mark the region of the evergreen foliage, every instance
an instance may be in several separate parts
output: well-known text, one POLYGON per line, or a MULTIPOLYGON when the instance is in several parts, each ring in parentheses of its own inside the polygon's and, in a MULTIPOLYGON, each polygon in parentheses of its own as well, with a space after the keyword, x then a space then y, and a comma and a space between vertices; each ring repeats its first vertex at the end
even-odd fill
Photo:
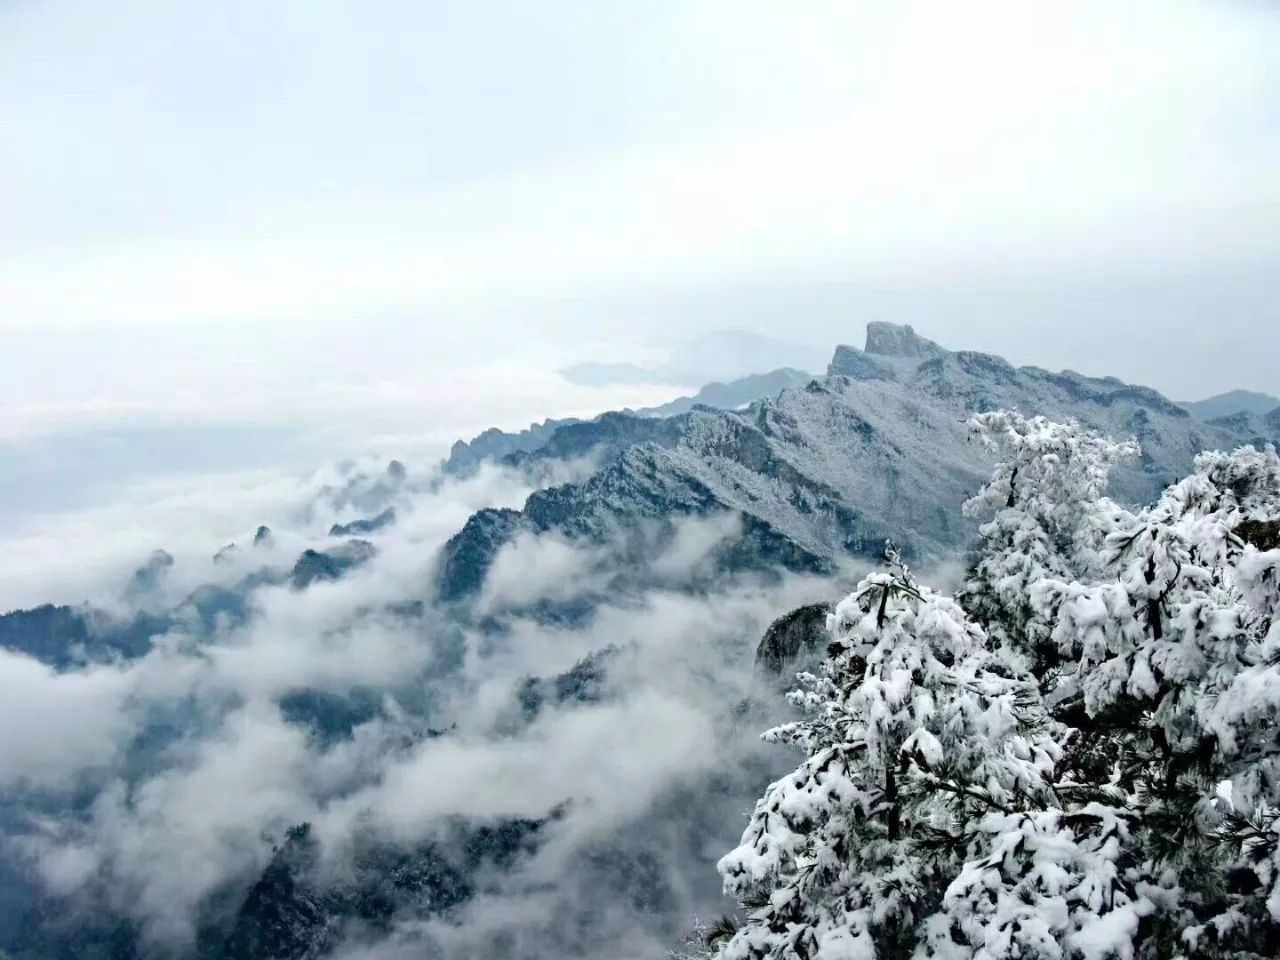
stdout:
POLYGON ((1015 960, 1150 960, 1185 957, 1254 958, 1280 953, 1280 600, 1280 460, 1273 449, 1202 454, 1192 473, 1143 510, 1128 510, 1105 497, 1108 472, 1139 449, 1069 424, 998 411, 973 418, 969 427, 1001 460, 966 512, 984 517, 983 546, 957 599, 927 589, 889 549, 887 569, 867 576, 828 618, 832 650, 818 675, 801 674, 792 699, 805 718, 767 732, 766 739, 801 747, 806 757, 796 770, 767 787, 739 843, 719 864, 726 891, 740 901, 744 918, 732 933, 720 928, 713 955, 724 960, 1015 960))

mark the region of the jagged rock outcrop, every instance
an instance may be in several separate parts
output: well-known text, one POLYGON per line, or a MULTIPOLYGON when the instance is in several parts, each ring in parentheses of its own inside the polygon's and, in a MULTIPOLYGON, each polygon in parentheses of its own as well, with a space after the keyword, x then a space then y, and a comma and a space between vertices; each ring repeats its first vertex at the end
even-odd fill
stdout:
POLYGON ((345 537, 376 532, 389 526, 395 522, 397 515, 394 507, 389 507, 372 518, 360 519, 343 524, 333 524, 329 531, 329 536, 336 537, 345 537))
POLYGON ((125 595, 129 597, 140 597, 158 588, 176 561, 166 550, 154 550, 145 563, 134 572, 125 590, 125 595))
POLYGON ((865 353, 883 356, 916 359, 925 359, 946 354, 946 350, 936 343, 916 334, 912 326, 895 324, 881 321, 870 321, 866 328, 865 353))
POLYGON ((509 866, 513 861, 536 850, 543 825, 560 815, 554 810, 546 819, 509 819, 490 825, 455 824, 440 837, 406 847, 371 835, 357 838, 342 870, 325 870, 318 843, 308 823, 291 827, 259 879, 251 887, 216 955, 222 960, 317 960, 341 941, 351 945, 385 936, 395 922, 445 918, 476 895, 486 874, 509 866))
POLYGON ((894 380, 898 375, 892 366, 879 360, 860 349, 847 345, 838 345, 826 372, 828 376, 843 376, 858 380, 894 380))
POLYGON ((543 446, 558 429, 580 422, 575 417, 556 420, 550 419, 530 426, 518 432, 508 432, 495 428, 490 428, 468 441, 458 440, 452 445, 449 456, 441 464, 443 472, 455 476, 468 476, 486 462, 498 462, 509 455, 530 452, 543 446))
POLYGON ((170 619, 145 613, 119 620, 85 606, 70 606, 46 604, 32 609, 11 611, 0 616, 0 648, 28 655, 58 669, 64 669, 88 663, 102 663, 120 659, 132 659, 142 656, 151 649, 153 636, 167 630, 170 619))
POLYGON ((475 513, 462 529, 449 540, 442 552, 438 591, 440 599, 446 602, 461 600, 478 592, 493 563, 499 549, 514 538, 517 531, 526 526, 518 510, 488 508, 475 513))
POLYGON ((350 570, 368 561, 376 552, 374 546, 366 540, 353 539, 326 551, 307 549, 299 557, 291 573, 290 581, 294 589, 303 589, 318 580, 337 580, 350 570))
POLYGON ((828 638, 827 619, 833 608, 831 603, 815 603, 798 607, 773 621, 763 635, 755 654, 755 666, 764 675, 779 679, 789 679, 790 675, 812 661, 820 660, 825 653, 828 638))
POLYGON ((524 721, 533 720, 546 705, 562 705, 566 703, 596 703, 607 695, 607 670, 619 654, 619 648, 610 645, 585 657, 567 671, 553 677, 526 677, 516 690, 516 698, 524 721))

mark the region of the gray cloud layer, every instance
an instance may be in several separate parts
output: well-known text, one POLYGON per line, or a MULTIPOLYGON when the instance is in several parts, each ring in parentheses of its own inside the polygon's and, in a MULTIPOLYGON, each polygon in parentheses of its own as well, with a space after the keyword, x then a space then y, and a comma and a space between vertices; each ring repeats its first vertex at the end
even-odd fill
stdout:
MULTIPOLYGON (((0 796, 10 811, 3 855, 32 865, 48 893, 113 911, 139 924, 152 948, 187 950, 212 904, 236 905, 288 826, 310 820, 334 871, 355 841, 370 832, 404 849, 439 835, 460 817, 483 824, 544 816, 568 803, 533 857, 504 874, 452 919, 406 920, 388 937, 354 939, 344 956, 391 957, 435 944, 451 958, 485 956, 499 937, 516 937, 527 956, 658 956, 695 913, 719 907, 713 855, 735 833, 765 756, 754 739, 761 720, 733 719, 733 708, 753 689, 751 653, 765 623, 793 604, 833 595, 837 587, 821 580, 729 581, 707 596, 691 596, 661 583, 684 584, 714 546, 737 532, 734 517, 681 521, 655 565, 655 588, 605 601, 594 618, 579 625, 540 621, 517 612, 534 601, 605 589, 611 546, 580 547, 552 537, 520 539, 501 556, 481 609, 506 624, 501 631, 467 629, 465 658, 445 680, 433 680, 433 662, 455 634, 429 601, 436 550, 479 505, 519 502, 527 491, 518 475, 486 469, 468 482, 415 483, 396 495, 397 523, 373 535, 378 555, 343 579, 298 591, 285 584, 257 589, 247 621, 187 632, 180 623, 135 662, 54 670, 18 654, 0 653, 0 796), (527 677, 552 677, 607 646, 617 649, 608 666, 608 695, 596 702, 549 703, 523 720, 515 694, 527 677), (383 707, 346 737, 320 741, 283 712, 282 697, 302 687, 346 697, 371 694, 383 707), (639 862, 671 899, 637 912, 616 877, 639 862), (428 605, 424 617, 409 619, 395 611, 416 600, 428 605), (445 736, 422 736, 426 726, 450 730, 445 736), (179 736, 154 738, 174 723, 179 736)), ((47 554, 64 558, 61 578, 51 559, 38 581, 82 589, 117 615, 174 604, 198 582, 232 584, 262 564, 288 564, 305 545, 325 546, 330 522, 351 518, 349 474, 325 470, 312 478, 277 475, 231 478, 183 494, 83 514, 43 534, 47 554), (150 589, 121 600, 119 590, 145 537, 158 533, 162 526, 176 563, 150 589), (274 546, 248 548, 243 517, 271 518, 274 546), (206 558, 228 536, 234 511, 241 548, 214 565, 206 558), (96 578, 77 568, 77 551, 103 538, 96 578), (188 521, 167 526, 171 509, 188 521)), ((30 600, 19 583, 9 600, 30 600)))
POLYGON ((7 6, 0 16, 1 203, 7 214, 0 261, 0 376, 12 431, 105 420, 328 420, 363 409, 379 431, 394 430, 387 411, 432 401, 442 411, 480 382, 486 392, 573 361, 652 359, 655 344, 730 325, 825 346, 872 318, 911 322, 932 337, 1033 361, 1033 346, 1054 341, 1060 364, 1193 396, 1237 386, 1274 391, 1274 349, 1260 335, 1275 325, 1279 141, 1273 111, 1280 13, 1262 3, 1081 3, 1060 10, 1009 2, 810 5, 802 17, 764 3, 653 4, 617 9, 572 1, 531 12, 518 3, 278 5, 135 2, 120 7, 57 0, 7 6))

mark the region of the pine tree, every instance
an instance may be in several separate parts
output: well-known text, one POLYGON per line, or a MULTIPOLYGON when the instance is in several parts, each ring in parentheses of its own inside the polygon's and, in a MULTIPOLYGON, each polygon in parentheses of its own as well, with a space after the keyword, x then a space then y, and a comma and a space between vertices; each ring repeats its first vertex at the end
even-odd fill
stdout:
POLYGON ((834 654, 793 698, 808 718, 765 735, 803 748, 807 758, 795 772, 771 785, 758 804, 739 847, 720 862, 726 888, 747 908, 747 920, 717 953, 720 958, 999 960, 1274 956, 1280 954, 1280 509, 1280 461, 1273 450, 1202 454, 1191 474, 1146 509, 1128 510, 1105 498, 1107 472, 1137 450, 1080 428, 1002 412, 976 417, 970 427, 1002 456, 990 482, 966 508, 973 515, 988 513, 981 552, 958 603, 922 587, 894 556, 888 571, 867 577, 830 617, 834 654))
POLYGON ((765 739, 801 746, 809 756, 796 771, 772 784, 758 804, 739 846, 719 863, 727 888, 751 908, 748 920, 719 954, 727 960, 770 957, 802 960, 909 955, 920 922, 938 908, 942 891, 971 851, 973 823, 986 811, 1010 812, 1044 805, 1057 748, 1039 709, 1034 683, 990 650, 984 634, 953 600, 923 587, 891 553, 889 572, 870 574, 836 609, 829 622, 836 650, 819 676, 800 675, 804 689, 791 696, 809 718, 771 730, 765 739))
POLYGON ((1031 606, 1031 586, 1048 577, 1066 581, 1092 578, 1102 572, 1102 548, 1107 537, 1128 514, 1104 495, 1111 468, 1138 455, 1134 442, 1117 442, 1069 423, 1056 423, 1041 417, 1027 418, 1005 410, 977 415, 969 423, 971 436, 1001 458, 981 491, 964 505, 965 514, 972 517, 992 515, 980 529, 984 548, 959 599, 972 614, 987 624, 996 642, 1010 643, 1030 660, 1030 666, 1039 677, 1051 670, 1060 658, 1045 623, 1031 606))

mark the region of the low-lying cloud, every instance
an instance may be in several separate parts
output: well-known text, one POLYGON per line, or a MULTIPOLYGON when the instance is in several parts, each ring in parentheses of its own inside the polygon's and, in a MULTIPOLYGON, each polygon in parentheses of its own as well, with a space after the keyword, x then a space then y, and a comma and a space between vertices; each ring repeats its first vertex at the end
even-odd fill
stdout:
POLYGON ((461 825, 543 822, 532 849, 494 873, 466 903, 447 914, 398 916, 389 932, 352 931, 332 944, 333 956, 389 957, 430 944, 448 958, 480 957, 500 943, 518 943, 513 956, 592 957, 625 941, 637 956, 658 956, 694 914, 721 907, 712 861, 738 828, 770 761, 754 736, 764 720, 738 713, 754 690, 752 652, 766 623, 796 604, 833 597, 837 585, 817 579, 719 578, 696 597, 680 589, 740 527, 733 515, 681 520, 665 529, 646 576, 615 596, 606 591, 624 551, 550 535, 519 537, 500 552, 475 610, 503 612, 500 620, 460 620, 433 600, 439 550, 473 511, 485 505, 518 506, 531 490, 523 474, 487 468, 466 481, 424 474, 389 483, 382 464, 363 463, 302 478, 273 474, 214 479, 189 491, 141 491, 125 502, 52 522, 34 535, 47 550, 39 577, 9 585, 8 604, 37 602, 37 583, 55 588, 51 600, 90 600, 119 620, 190 604, 209 584, 243 598, 243 611, 174 619, 145 654, 127 661, 76 663, 60 671, 19 653, 0 652, 0 797, 7 812, 0 855, 33 879, 27 895, 114 917, 138 931, 144 950, 190 955, 201 926, 235 911, 291 827, 308 821, 332 871, 364 836, 403 850, 441 842, 461 825), (297 589, 286 574, 301 550, 333 548, 328 526, 375 512, 394 505, 396 523, 367 535, 375 554, 340 578, 297 589), (131 572, 158 546, 175 557, 152 584, 125 597, 131 572), (520 612, 591 593, 595 612, 576 622, 520 612), (598 669, 579 688, 565 678, 598 655, 598 669), (102 558, 90 573, 76 570, 81 544, 102 558), (270 542, 252 543, 259 522, 271 527, 270 542), (238 547, 213 562, 215 551, 233 539, 238 547))

